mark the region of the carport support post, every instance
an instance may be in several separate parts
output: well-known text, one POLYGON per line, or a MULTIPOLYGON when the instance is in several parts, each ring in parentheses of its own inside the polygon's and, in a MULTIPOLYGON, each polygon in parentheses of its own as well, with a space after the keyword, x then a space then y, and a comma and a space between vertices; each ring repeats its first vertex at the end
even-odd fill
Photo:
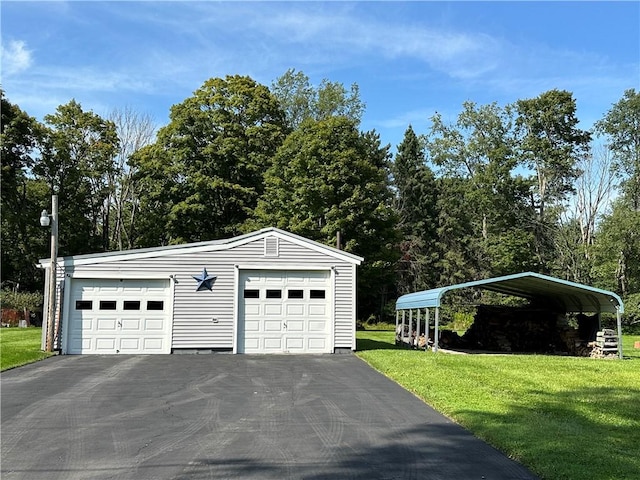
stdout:
POLYGON ((419 340, 420 334, 420 308, 418 308, 417 311, 417 324, 416 341, 416 345, 414 346, 418 347, 419 340))
POLYGON ((429 329, 429 309, 428 306, 425 310, 425 339, 426 337, 425 353, 428 349, 428 345, 429 335, 430 334, 429 329))
POLYGON ((412 347, 412 341, 413 335, 412 337, 413 331, 413 311, 411 308, 409 311, 409 332, 408 343, 409 347, 412 347))
MULTIPOLYGON (((399 319, 400 311, 398 310, 396 310, 396 325, 395 332, 397 338, 398 331, 399 319)), ((396 338, 396 342, 397 344, 397 340, 396 338)))
POLYGON ((617 326, 618 346, 618 351, 619 359, 623 359, 622 333, 621 318, 620 308, 617 304, 616 307, 617 326))
POLYGON ((436 352, 438 351, 439 343, 439 307, 436 306, 435 311, 435 323, 434 338, 434 346, 433 351, 436 352))

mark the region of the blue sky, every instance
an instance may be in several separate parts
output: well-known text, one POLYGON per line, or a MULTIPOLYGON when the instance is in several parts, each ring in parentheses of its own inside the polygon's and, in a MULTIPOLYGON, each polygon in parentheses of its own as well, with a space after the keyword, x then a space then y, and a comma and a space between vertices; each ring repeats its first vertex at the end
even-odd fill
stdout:
POLYGON ((575 96, 582 128, 589 128, 630 88, 640 89, 640 2, 163 2, 75 2, 1 1, 2 85, 8 99, 39 120, 74 97, 84 108, 105 116, 115 108, 129 107, 152 116, 160 127, 168 122, 170 106, 186 99, 209 78, 235 74, 248 75, 266 86, 290 68, 305 72, 316 85, 324 78, 350 85, 357 82, 366 108, 361 127, 365 130, 375 129, 394 151, 409 123, 419 133, 427 133, 430 118, 436 111, 453 122, 464 101, 505 104, 532 97, 554 88, 570 90, 575 96))

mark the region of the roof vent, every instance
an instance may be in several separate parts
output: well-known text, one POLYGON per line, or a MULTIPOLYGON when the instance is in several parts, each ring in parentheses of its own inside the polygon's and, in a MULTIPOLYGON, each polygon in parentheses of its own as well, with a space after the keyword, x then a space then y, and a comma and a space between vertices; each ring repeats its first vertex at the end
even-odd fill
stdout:
POLYGON ((269 236, 264 238, 264 257, 279 257, 279 239, 273 236, 269 236))

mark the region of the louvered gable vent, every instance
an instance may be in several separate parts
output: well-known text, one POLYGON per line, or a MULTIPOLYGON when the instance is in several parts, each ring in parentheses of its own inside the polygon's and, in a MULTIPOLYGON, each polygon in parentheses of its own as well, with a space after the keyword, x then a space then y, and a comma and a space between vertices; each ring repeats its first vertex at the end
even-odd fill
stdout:
POLYGON ((269 236, 264 238, 264 255, 267 257, 279 257, 279 240, 277 237, 269 236))

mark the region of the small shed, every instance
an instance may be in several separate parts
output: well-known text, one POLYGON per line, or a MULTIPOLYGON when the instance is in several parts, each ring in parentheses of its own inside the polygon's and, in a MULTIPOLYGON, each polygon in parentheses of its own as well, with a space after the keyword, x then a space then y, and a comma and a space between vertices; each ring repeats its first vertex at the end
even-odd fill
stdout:
POLYGON ((418 331, 414 333, 420 336, 421 317, 425 323, 424 332, 429 332, 430 315, 432 311, 435 330, 433 348, 436 352, 439 347, 439 311, 443 296, 449 291, 468 288, 476 288, 527 299, 551 306, 562 313, 597 313, 608 312, 616 314, 617 319, 618 353, 622 359, 621 316, 624 310, 623 303, 619 296, 612 292, 532 272, 525 272, 516 274, 447 286, 403 295, 396 301, 396 329, 400 325, 404 331, 405 314, 410 325, 417 320, 418 331))
MULTIPOLYGON (((56 290, 55 347, 65 354, 163 354, 189 352, 272 353, 332 353, 343 350, 355 350, 356 302, 356 268, 363 258, 276 228, 268 228, 228 239, 169 246, 58 258, 56 290)), ((40 260, 41 268, 50 269, 50 259, 40 260)), ((46 326, 43 330, 43 346, 47 335, 46 326)), ((46 283, 45 294, 52 287, 46 283)))

